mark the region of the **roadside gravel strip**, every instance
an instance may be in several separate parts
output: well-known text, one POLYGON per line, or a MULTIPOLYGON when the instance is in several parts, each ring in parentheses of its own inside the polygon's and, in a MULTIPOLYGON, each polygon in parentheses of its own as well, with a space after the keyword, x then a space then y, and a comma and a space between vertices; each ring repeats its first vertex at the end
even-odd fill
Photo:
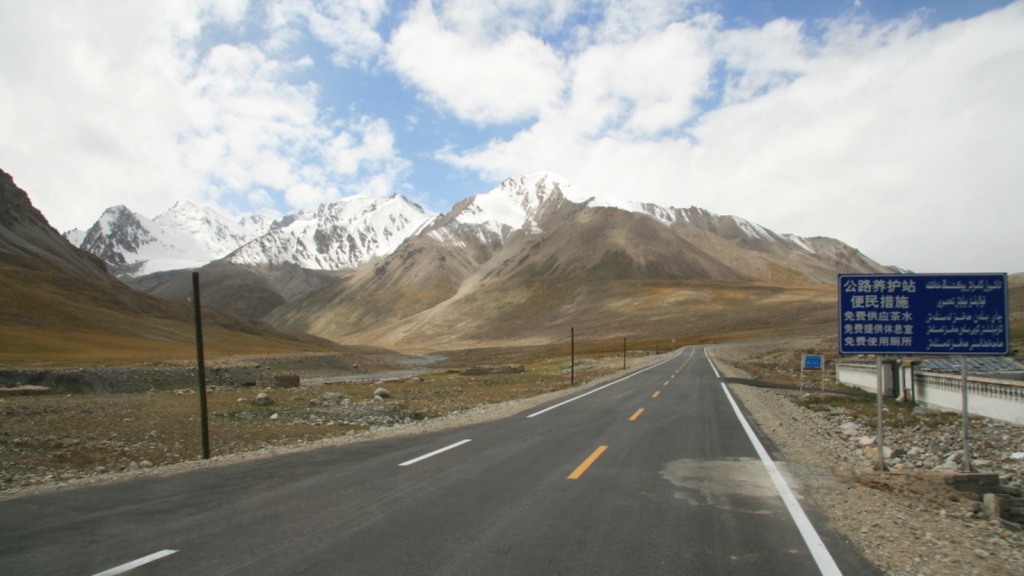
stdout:
MULTIPOLYGON (((978 513, 979 504, 964 493, 954 491, 945 484, 944 475, 937 472, 916 470, 882 473, 871 472, 871 462, 855 449, 828 413, 812 411, 792 403, 789 399, 798 393, 731 384, 728 388, 755 421, 762 437, 767 437, 778 451, 778 464, 796 492, 804 494, 828 519, 831 526, 857 544, 868 559, 888 574, 913 575, 1024 574, 1024 533, 1010 531, 1001 524, 978 513)), ((708 353, 725 377, 747 376, 715 356, 713 348, 708 353)))
POLYGON ((367 431, 351 435, 341 435, 283 446, 268 446, 261 449, 213 457, 208 460, 193 460, 174 464, 67 480, 61 482, 11 488, 0 492, 0 501, 60 489, 115 482, 131 478, 159 475, 170 475, 207 467, 229 465, 244 461, 353 443, 400 436, 425 433, 505 418, 557 399, 581 393, 609 383, 672 357, 673 353, 630 359, 628 369, 597 378, 573 387, 532 397, 491 404, 482 404, 466 410, 452 412, 439 417, 390 426, 373 426, 367 431))

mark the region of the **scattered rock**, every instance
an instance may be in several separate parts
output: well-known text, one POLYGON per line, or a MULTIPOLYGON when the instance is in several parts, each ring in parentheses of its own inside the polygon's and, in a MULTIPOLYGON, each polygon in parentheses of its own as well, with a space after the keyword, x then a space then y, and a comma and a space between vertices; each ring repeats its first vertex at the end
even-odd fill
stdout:
MULTIPOLYGON (((878 449, 874 446, 868 446, 863 449, 864 456, 869 460, 874 461, 878 460, 878 449)), ((893 450, 889 446, 883 446, 882 455, 883 461, 892 458, 893 450)))
POLYGON ((275 421, 279 419, 279 414, 277 413, 275 413, 270 416, 270 420, 275 421))
POLYGON ((258 394, 254 402, 259 405, 269 405, 274 403, 269 394, 263 392, 258 394))
POLYGON ((0 397, 27 396, 50 395, 54 394, 54 392, 51 388, 39 386, 22 385, 10 388, 0 388, 0 397))
POLYGON ((390 394, 387 390, 382 387, 378 387, 374 392, 374 397, 380 399, 390 398, 390 394))
POLYGON ((153 466, 152 462, 151 462, 147 460, 142 460, 144 461, 139 462, 138 466, 141 468, 152 468, 153 466))
POLYGON ((344 398, 343 394, 336 392, 328 392, 321 395, 321 399, 324 401, 333 402, 340 402, 344 398))
POLYGON ((236 402, 240 404, 248 404, 249 402, 250 401, 246 398, 238 398, 236 402))

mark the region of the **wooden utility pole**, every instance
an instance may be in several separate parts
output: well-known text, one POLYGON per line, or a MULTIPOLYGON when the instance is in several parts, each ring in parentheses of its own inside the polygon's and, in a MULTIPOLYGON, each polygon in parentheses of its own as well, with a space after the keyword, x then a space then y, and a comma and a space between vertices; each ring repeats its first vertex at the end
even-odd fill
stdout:
POLYGON ((626 337, 623 337, 623 370, 626 370, 627 366, 626 365, 626 355, 627 351, 626 344, 626 337))
POLYGON ((571 327, 571 378, 570 382, 572 386, 574 383, 574 370, 575 364, 574 341, 574 327, 571 327))
POLYGON ((210 445, 207 404, 206 381, 203 338, 199 281, 199 272, 193 272, 192 276, 194 296, 193 296, 197 352, 198 384, 199 390, 202 445, 202 456, 205 460, 210 458, 210 445))

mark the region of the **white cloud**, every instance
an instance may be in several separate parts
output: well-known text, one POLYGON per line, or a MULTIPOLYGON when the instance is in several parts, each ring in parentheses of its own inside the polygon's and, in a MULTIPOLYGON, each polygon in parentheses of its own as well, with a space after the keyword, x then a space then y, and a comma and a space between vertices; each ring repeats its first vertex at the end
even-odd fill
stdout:
POLYGON ((274 0, 267 5, 267 26, 271 36, 265 46, 272 51, 281 51, 303 38, 302 28, 306 29, 318 40, 334 48, 331 58, 334 65, 341 67, 358 66, 366 67, 383 50, 384 42, 376 28, 388 10, 386 0, 274 0))
POLYGON ((560 76, 563 64, 558 54, 540 39, 522 30, 514 30, 496 39, 486 36, 479 30, 463 31, 447 27, 434 11, 431 2, 424 0, 412 11, 408 18, 393 34, 388 50, 392 66, 401 77, 421 90, 423 98, 442 110, 449 110, 461 119, 479 123, 502 123, 535 117, 542 109, 556 102, 564 86, 560 76))
POLYGON ((1019 220, 1024 214, 1024 196, 1018 189, 1024 178, 1024 99, 1024 3, 1015 3, 1000 11, 928 30, 917 17, 882 24, 848 16, 832 22, 821 39, 810 38, 799 23, 779 19, 758 29, 724 30, 718 21, 699 15, 670 38, 675 23, 631 41, 589 43, 569 64, 571 96, 543 109, 536 122, 508 138, 466 151, 444 150, 439 156, 457 166, 493 178, 550 168, 594 189, 667 204, 694 205, 743 216, 783 232, 829 235, 846 241, 880 260, 925 271, 998 270, 1012 260, 1010 271, 1024 270, 1024 254, 1009 258, 1005 250, 1020 243, 1019 220), (694 107, 721 62, 726 74, 719 107, 703 113, 694 107))
MULTIPOLYGON (((336 198, 339 188, 385 192, 376 171, 386 174, 385 183, 397 183, 407 163, 399 157, 386 120, 367 118, 331 119, 321 107, 319 86, 302 79, 313 62, 308 56, 273 58, 254 44, 219 44, 200 54, 197 39, 205 26, 227 26, 240 31, 249 8, 247 2, 109 2, 92 5, 43 1, 28 3, 6 3, 0 6, 0 44, 6 57, 0 60, 0 167, 11 173, 56 228, 87 227, 108 205, 123 203, 148 216, 159 213, 179 198, 235 208, 255 190, 272 191, 305 206, 316 198, 336 198)), ((330 13, 332 4, 316 4, 330 13)), ((371 13, 376 2, 364 5, 371 13)))

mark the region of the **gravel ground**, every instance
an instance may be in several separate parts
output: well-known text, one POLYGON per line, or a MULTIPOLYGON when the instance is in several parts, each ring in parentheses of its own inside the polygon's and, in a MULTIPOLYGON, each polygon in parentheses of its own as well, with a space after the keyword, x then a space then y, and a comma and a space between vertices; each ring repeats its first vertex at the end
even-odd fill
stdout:
MULTIPOLYGON (((38 484, 11 487, 0 492, 0 501, 13 498, 88 485, 105 484, 142 476, 169 475, 212 466, 228 465, 244 461, 382 438, 424 433, 504 418, 558 398, 578 393, 620 377, 630 372, 667 359, 669 354, 630 359, 628 370, 615 372, 572 387, 531 397, 490 404, 482 404, 468 409, 451 411, 439 417, 411 421, 405 417, 396 423, 392 420, 359 432, 353 431, 312 441, 302 441, 286 445, 265 446, 258 449, 212 457, 208 460, 194 460, 152 467, 135 465, 126 470, 111 470, 80 478, 61 479, 59 474, 39 473, 45 479, 38 484)), ((374 406, 344 406, 345 411, 358 410, 367 412, 360 417, 361 421, 374 416, 374 406)), ((325 416, 334 408, 325 406, 325 416)))
MULTIPOLYGON (((858 431, 849 435, 839 426, 852 422, 842 411, 813 411, 793 403, 805 394, 732 384, 729 388, 781 454, 782 466, 796 486, 826 515, 832 527, 856 543, 868 559, 887 574, 905 575, 1024 574, 1024 533, 1004 521, 989 518, 975 495, 952 490, 943 479, 952 472, 945 463, 944 452, 958 446, 956 426, 919 427, 888 434, 886 443, 913 452, 914 456, 890 459, 889 464, 897 469, 883 474, 871 471, 872 460, 865 456, 858 431), (928 467, 938 461, 938 470, 928 467)), ((1003 473, 1003 482, 1018 486, 1024 471, 1024 461, 1012 459, 1006 450, 1024 446, 1024 429, 983 419, 972 426, 972 444, 979 459, 991 458, 985 468, 1003 473)))

